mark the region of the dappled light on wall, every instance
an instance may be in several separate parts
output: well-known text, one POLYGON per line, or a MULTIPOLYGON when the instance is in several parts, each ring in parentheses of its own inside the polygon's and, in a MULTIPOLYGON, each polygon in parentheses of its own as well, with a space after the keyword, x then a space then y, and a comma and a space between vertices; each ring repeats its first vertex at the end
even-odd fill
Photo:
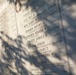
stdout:
POLYGON ((0 12, 0 75, 76 75, 76 57, 75 59, 76 55, 76 28, 75 13, 76 13, 75 9, 76 5, 76 1, 72 0, 8 0, 7 2, 6 0, 5 7, 0 7, 4 9, 1 9, 0 12))

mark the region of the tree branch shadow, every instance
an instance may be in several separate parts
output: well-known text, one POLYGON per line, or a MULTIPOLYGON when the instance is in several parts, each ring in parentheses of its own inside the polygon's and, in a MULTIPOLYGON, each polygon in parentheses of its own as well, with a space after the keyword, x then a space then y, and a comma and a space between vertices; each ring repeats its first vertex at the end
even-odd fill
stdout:
MULTIPOLYGON (((3 33, 2 32, 2 37, 0 37, 0 38, 2 42, 2 47, 4 50, 2 51, 4 51, 2 55, 2 57, 0 61, 0 74, 3 75, 34 75, 23 65, 26 65, 26 62, 25 61, 29 62, 30 64, 35 66, 35 67, 40 69, 41 72, 38 72, 42 74, 40 75, 69 75, 71 74, 67 71, 66 70, 64 67, 64 65, 61 65, 57 64, 57 65, 51 62, 47 57, 48 56, 46 56, 39 52, 37 45, 34 44, 30 42, 27 42, 27 44, 28 48, 33 50, 34 54, 31 55, 29 54, 27 49, 22 46, 23 44, 23 39, 22 41, 23 37, 26 41, 26 39, 24 38, 25 37, 20 35, 15 39, 14 40, 7 35, 3 33), (4 35, 11 43, 14 43, 12 44, 11 44, 4 39, 3 38, 4 35), (15 67, 15 72, 14 70, 15 67)), ((62 34, 64 33, 60 31, 63 30, 60 24, 56 22, 55 24, 56 19, 57 20, 60 20, 60 14, 59 16, 53 16, 57 14, 58 15, 59 11, 57 11, 58 7, 56 3, 56 0, 53 0, 54 2, 53 4, 52 0, 50 2, 48 0, 48 2, 45 0, 29 0, 30 1, 24 4, 24 5, 28 10, 28 7, 32 7, 32 11, 35 11, 37 14, 38 21, 39 20, 43 21, 45 30, 47 31, 44 32, 47 38, 48 34, 50 36, 53 38, 54 37, 57 35, 60 36, 55 38, 57 41, 56 40, 53 44, 57 47, 59 47, 55 44, 59 42, 66 41, 63 38, 62 34), (47 16, 49 17, 51 15, 52 18, 48 19, 47 16), (40 8, 43 6, 44 9, 40 8), (47 8, 44 7, 48 6, 47 7, 47 8), (53 9, 50 8, 52 7, 53 9), (60 30, 59 32, 57 31, 60 30)), ((64 54, 60 51, 56 51, 58 52, 53 53, 53 57, 59 60, 62 60, 60 54, 64 54)), ((65 2, 64 0, 64 6, 61 6, 61 8, 63 11, 65 7, 63 7, 69 3, 68 0, 65 2)), ((14 0, 9 0, 10 3, 14 3, 14 0)), ((75 60, 70 54, 69 57, 73 59, 74 60, 75 60)), ((68 24, 70 24, 70 23, 67 19, 68 24)), ((72 46, 69 43, 67 44, 70 46, 72 46)), ((74 2, 76 2, 75 0, 71 0, 74 2)), ((69 34, 71 34, 67 31, 65 31, 69 34)), ((62 47, 64 47, 63 44, 62 47)), ((71 51, 67 52, 70 53, 70 52, 71 51)), ((69 40, 71 40, 70 38, 69 40)), ((61 10, 60 11, 61 13, 61 10)), ((73 50, 73 47, 72 48, 73 50)))

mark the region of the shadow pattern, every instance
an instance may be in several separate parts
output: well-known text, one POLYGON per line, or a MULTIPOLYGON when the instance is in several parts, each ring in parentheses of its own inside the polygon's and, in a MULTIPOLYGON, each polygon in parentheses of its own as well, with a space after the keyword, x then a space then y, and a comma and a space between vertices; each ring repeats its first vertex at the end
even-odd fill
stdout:
MULTIPOLYGON (((26 47, 23 47, 23 39, 25 39, 26 40, 24 36, 18 35, 19 36, 15 39, 13 39, 7 35, 2 32, 1 31, 2 36, 0 38, 2 45, 1 52, 2 50, 1 54, 0 63, 0 75, 33 75, 33 73, 28 70, 25 65, 26 65, 26 62, 31 63, 29 64, 33 65, 41 70, 41 72, 38 72, 38 74, 36 74, 34 75, 39 75, 39 74, 40 73, 42 75, 72 75, 71 72, 66 71, 63 67, 65 66, 61 65, 58 64, 58 65, 53 64, 46 56, 39 52, 37 45, 34 44, 30 42, 27 42, 27 46, 28 48, 33 50, 34 54, 30 55, 26 47), (7 42, 3 37, 5 37, 9 40, 7 42), (9 41, 11 42, 8 42, 9 41)), ((46 29, 45 34, 46 36, 51 35, 49 36, 53 37, 57 35, 61 35, 61 36, 57 38, 57 37, 55 38, 59 41, 60 41, 64 40, 66 45, 66 39, 61 39, 62 33, 64 36, 64 30, 62 26, 59 26, 59 24, 53 22, 56 21, 58 19, 62 19, 62 17, 61 13, 64 9, 65 11, 65 7, 68 8, 72 3, 76 3, 76 1, 74 0, 60 0, 61 5, 59 4, 58 6, 57 1, 60 1, 58 0, 47 0, 49 1, 43 0, 28 0, 26 4, 24 4, 26 8, 27 7, 28 8, 29 6, 33 8, 33 12, 34 10, 37 14, 37 18, 42 21, 44 22, 44 28, 46 29), (53 18, 57 18, 53 20, 51 19, 49 19, 46 17, 51 15, 53 18), (61 31, 56 33, 55 29, 57 29, 58 27, 58 30, 63 30, 61 33, 61 31), (59 12, 59 17, 55 16, 54 15, 54 14, 58 14, 59 12), (44 9, 40 8, 43 6, 44 9), (44 7, 49 6, 46 8, 44 7), (53 7, 52 9, 50 8, 53 7), (49 13, 48 11, 49 9, 49 13)), ((53 54, 53 57, 57 59, 62 60, 60 56, 61 55, 57 55, 58 53, 61 54, 61 52, 56 52, 56 54, 53 54)), ((11 3, 14 3, 14 0, 7 0, 11 3)), ((69 57, 73 59, 74 60, 76 59, 74 58, 73 58, 70 54, 69 57)), ((72 23, 67 20, 67 21, 69 25, 72 23)), ((67 31, 66 32, 67 34, 71 34, 67 31)), ((69 43, 67 44, 70 46, 72 46, 69 43)), ((71 51, 67 52, 68 54, 72 52, 69 52, 71 51)), ((74 19, 70 20, 72 21, 73 20, 74 22, 74 19)), ((74 51, 76 50, 72 48, 74 51)), ((75 37, 75 35, 72 36, 75 37)), ((70 18, 69 15, 68 17, 70 18)), ((57 42, 53 43, 54 44, 57 42)), ((75 54, 76 56, 76 51, 75 54)), ((71 40, 70 38, 69 40, 71 40)))

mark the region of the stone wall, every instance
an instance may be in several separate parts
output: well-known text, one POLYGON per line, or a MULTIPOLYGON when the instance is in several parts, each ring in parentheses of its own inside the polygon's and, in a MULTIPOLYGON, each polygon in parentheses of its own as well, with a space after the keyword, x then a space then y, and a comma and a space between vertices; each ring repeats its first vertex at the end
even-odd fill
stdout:
POLYGON ((0 3, 1 6, 0 9, 0 67, 0 75, 76 75, 76 53, 75 48, 76 50, 76 45, 75 47, 76 41, 76 19, 76 1, 74 0, 36 0, 24 1, 20 2, 22 3, 21 11, 17 13, 15 10, 15 6, 13 2, 13 0, 10 0, 0 3))

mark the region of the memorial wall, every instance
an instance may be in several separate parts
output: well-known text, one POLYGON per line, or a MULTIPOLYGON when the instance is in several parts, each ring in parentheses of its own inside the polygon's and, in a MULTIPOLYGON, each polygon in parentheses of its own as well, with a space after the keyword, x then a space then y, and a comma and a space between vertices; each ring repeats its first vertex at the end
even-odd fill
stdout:
POLYGON ((29 1, 23 0, 21 1, 22 7, 21 5, 21 10, 20 12, 16 12, 15 6, 13 0, 3 0, 1 1, 0 2, 0 75, 76 75, 76 45, 75 47, 76 41, 76 19, 76 1, 74 0, 27 0, 29 1))

